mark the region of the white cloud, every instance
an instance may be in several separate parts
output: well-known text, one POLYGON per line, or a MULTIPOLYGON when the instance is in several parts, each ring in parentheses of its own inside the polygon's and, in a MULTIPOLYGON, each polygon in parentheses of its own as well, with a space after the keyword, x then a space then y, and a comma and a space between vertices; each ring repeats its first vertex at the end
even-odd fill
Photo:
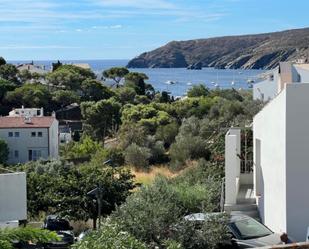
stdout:
POLYGON ((114 7, 132 8, 145 9, 173 9, 177 7, 173 4, 165 0, 116 0, 91 0, 95 3, 103 6, 114 7))

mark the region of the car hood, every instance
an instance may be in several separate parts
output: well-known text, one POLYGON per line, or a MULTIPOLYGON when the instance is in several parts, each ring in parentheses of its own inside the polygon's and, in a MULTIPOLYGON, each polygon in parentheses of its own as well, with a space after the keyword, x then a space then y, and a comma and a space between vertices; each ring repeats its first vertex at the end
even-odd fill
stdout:
POLYGON ((270 235, 258 238, 251 239, 247 240, 237 240, 237 244, 240 245, 240 248, 252 248, 257 247, 270 246, 274 245, 283 244, 280 238, 280 235, 275 233, 270 235))

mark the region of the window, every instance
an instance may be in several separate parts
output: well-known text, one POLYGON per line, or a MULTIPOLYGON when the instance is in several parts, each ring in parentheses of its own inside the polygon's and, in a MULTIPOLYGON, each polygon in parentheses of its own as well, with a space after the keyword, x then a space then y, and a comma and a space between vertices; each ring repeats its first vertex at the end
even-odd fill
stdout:
POLYGON ((36 137, 36 132, 31 132, 31 137, 36 137))
POLYGON ((40 159, 42 155, 41 154, 41 150, 29 150, 28 153, 28 159, 31 161, 35 161, 39 159, 39 157, 40 159))
POLYGON ((14 157, 17 158, 19 157, 19 152, 20 151, 16 150, 14 152, 14 157))
POLYGON ((19 137, 20 135, 20 133, 19 132, 15 132, 14 135, 15 137, 19 137))
POLYGON ((38 132, 38 137, 42 137, 43 136, 42 132, 38 132))
POLYGON ((8 132, 8 136, 11 137, 13 137, 13 132, 8 132))

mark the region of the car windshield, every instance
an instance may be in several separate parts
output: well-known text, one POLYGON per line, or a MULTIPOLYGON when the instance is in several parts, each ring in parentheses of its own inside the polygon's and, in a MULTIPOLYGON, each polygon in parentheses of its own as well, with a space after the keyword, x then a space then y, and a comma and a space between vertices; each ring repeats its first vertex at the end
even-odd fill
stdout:
POLYGON ((258 238, 270 235, 272 232, 266 227, 252 218, 247 218, 249 219, 242 219, 234 222, 230 224, 231 228, 238 234, 240 238, 244 240, 249 239, 258 238))

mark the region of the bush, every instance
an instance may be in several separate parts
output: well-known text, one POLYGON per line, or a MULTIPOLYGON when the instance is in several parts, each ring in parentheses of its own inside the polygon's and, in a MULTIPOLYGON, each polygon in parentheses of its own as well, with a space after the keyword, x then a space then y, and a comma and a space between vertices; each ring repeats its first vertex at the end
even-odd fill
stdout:
POLYGON ((141 240, 151 245, 162 245, 165 240, 169 238, 171 226, 177 222, 182 213, 178 200, 176 192, 172 190, 165 178, 160 177, 155 180, 154 185, 144 186, 137 192, 127 198, 127 201, 112 214, 112 219, 116 221, 122 228, 141 240))
POLYGON ((148 169, 149 167, 149 159, 151 156, 150 150, 147 148, 138 146, 138 145, 134 143, 129 146, 126 149, 124 153, 125 155, 125 160, 127 164, 134 166, 138 169, 148 169))
POLYGON ((26 227, 24 228, 16 228, 10 229, 8 228, 0 230, 0 248, 10 249, 12 248, 11 243, 12 241, 23 242, 21 243, 26 243, 30 241, 35 244, 40 243, 46 243, 54 241, 59 241, 60 239, 56 233, 47 230, 35 228, 26 227))
POLYGON ((6 142, 4 140, 0 139, 0 164, 5 163, 6 163, 7 159, 8 161, 9 150, 8 146, 6 142))
POLYGON ((122 248, 127 249, 146 249, 145 245, 127 232, 121 230, 119 225, 111 223, 106 222, 101 230, 95 231, 93 232, 80 242, 74 245, 72 249, 118 249, 122 248))

